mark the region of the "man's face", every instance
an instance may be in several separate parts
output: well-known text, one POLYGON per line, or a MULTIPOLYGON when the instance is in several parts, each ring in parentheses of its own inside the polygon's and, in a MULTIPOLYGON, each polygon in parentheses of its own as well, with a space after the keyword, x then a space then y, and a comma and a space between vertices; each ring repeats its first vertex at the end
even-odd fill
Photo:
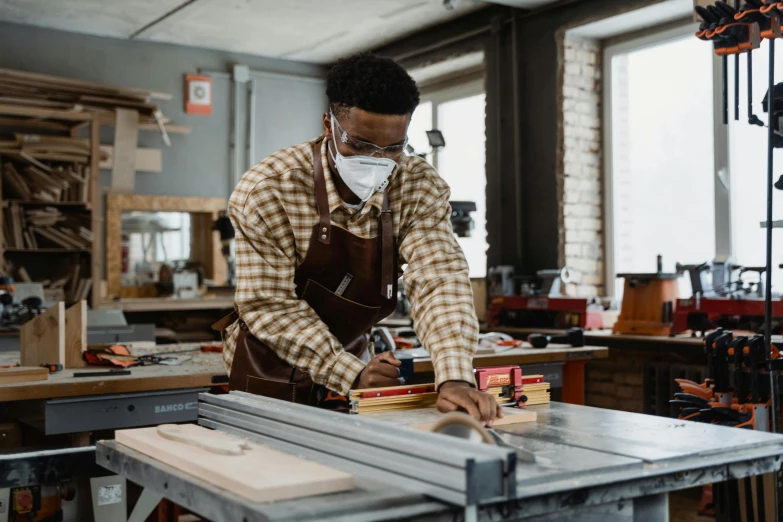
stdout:
POLYGON ((323 117, 323 131, 329 142, 329 146, 333 148, 336 141, 339 152, 344 156, 364 155, 368 156, 383 157, 398 161, 404 152, 410 115, 387 115, 368 112, 357 108, 351 108, 335 113, 336 122, 333 128, 330 113, 326 112, 323 117), (347 136, 347 141, 342 139, 343 133, 347 136), (332 140, 333 132, 337 134, 332 140))

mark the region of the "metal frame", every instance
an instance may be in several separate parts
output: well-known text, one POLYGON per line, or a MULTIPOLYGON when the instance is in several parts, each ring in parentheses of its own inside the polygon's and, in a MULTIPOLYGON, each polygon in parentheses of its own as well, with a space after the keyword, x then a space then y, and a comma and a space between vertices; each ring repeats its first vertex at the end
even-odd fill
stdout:
POLYGON ((330 465, 366 476, 375 477, 381 472, 398 484, 409 484, 419 491, 441 500, 466 507, 514 497, 516 493, 516 455, 514 451, 492 446, 477 446, 466 441, 452 440, 444 447, 441 436, 424 432, 413 432, 407 428, 389 425, 380 421, 326 411, 238 392, 220 396, 202 393, 199 408, 200 424, 237 433, 272 447, 278 447, 290 453, 307 454, 316 460, 328 459, 330 465))
MULTIPOLYGON (((604 87, 602 96, 603 108, 603 168, 605 251, 604 264, 607 296, 615 296, 615 275, 613 171, 612 114, 612 60, 614 56, 653 46, 694 34, 697 26, 693 23, 687 23, 678 27, 670 28, 605 47, 603 51, 603 83, 604 87)), ((728 136, 728 128, 721 123, 720 107, 715 103, 713 123, 714 139, 715 234, 716 255, 731 253, 731 229, 728 136)), ((720 59, 713 55, 713 94, 716 100, 720 98, 720 59)))

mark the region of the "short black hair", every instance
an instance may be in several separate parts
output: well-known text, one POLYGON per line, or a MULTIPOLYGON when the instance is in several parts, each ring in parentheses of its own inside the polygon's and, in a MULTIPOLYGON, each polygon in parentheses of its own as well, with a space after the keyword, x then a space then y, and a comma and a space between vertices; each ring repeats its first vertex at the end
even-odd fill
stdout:
POLYGON ((413 78, 398 64, 393 59, 366 52, 361 52, 339 60, 329 70, 327 77, 327 87, 326 92, 331 110, 336 114, 352 107, 379 114, 400 115, 412 113, 419 103, 419 91, 413 78))

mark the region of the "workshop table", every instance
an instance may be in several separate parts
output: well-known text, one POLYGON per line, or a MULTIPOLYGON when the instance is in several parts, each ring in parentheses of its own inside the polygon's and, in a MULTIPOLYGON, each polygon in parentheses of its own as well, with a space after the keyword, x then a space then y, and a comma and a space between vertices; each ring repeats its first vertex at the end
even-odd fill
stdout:
MULTIPOLYGON (((592 359, 602 359, 608 357, 608 349, 600 346, 576 347, 559 344, 551 344, 543 349, 533 348, 526 342, 523 347, 511 349, 492 354, 486 354, 476 355, 473 360, 473 368, 493 366, 516 365, 527 365, 553 363, 563 363, 563 385, 561 401, 566 403, 583 405, 585 401, 585 364, 592 359)), ((433 372, 433 366, 430 357, 414 359, 414 374, 433 372)))
MULTIPOLYGON (((517 486, 513 500, 485 506, 470 514, 478 520, 572 520, 609 522, 622 520, 638 522, 668 521, 668 492, 766 473, 778 469, 783 453, 783 436, 692 422, 558 403, 527 408, 538 412, 538 421, 501 427, 497 430, 511 444, 536 454, 536 463, 517 462, 517 486)), ((351 492, 272 503, 254 503, 209 485, 195 476, 183 473, 113 441, 98 443, 97 460, 99 464, 146 488, 138 516, 163 497, 211 520, 274 521, 348 519, 358 521, 406 519, 415 516, 422 520, 452 520, 467 513, 464 509, 401 490, 394 484, 383 484, 374 476, 357 476, 357 488, 351 492)), ((404 410, 371 415, 374 419, 399 425, 423 421, 420 415, 413 421, 404 410)))
MULTIPOLYGON (((680 334, 673 336, 660 336, 621 334, 613 334, 611 330, 585 330, 584 335, 586 346, 600 346, 615 349, 626 349, 656 351, 676 351, 680 353, 691 355, 703 355, 703 341, 702 337, 685 334, 680 334)), ((560 335, 565 333, 566 329, 556 329, 521 327, 493 326, 481 324, 481 333, 492 332, 504 333, 518 339, 525 339, 531 334, 537 333, 549 335, 560 335)), ((783 336, 773 336, 772 341, 783 341, 783 336)))

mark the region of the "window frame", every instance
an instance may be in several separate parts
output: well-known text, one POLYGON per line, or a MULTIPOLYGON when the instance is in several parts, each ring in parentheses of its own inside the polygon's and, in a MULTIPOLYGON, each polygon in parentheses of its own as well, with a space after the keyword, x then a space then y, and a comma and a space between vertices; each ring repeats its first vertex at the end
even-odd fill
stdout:
MULTIPOLYGON (((604 46, 602 67, 603 85, 602 99, 603 179, 603 204, 605 289, 607 296, 613 297, 615 293, 615 285, 610 283, 615 280, 614 209, 612 159, 613 150, 612 137, 612 83, 612 60, 615 56, 651 47, 687 36, 693 36, 698 29, 698 23, 684 23, 678 26, 660 30, 613 44, 604 46)), ((713 114, 714 160, 714 192, 716 256, 732 254, 732 227, 730 203, 730 186, 728 126, 722 123, 722 109, 718 102, 722 97, 721 59, 713 53, 712 68, 713 114)))
MULTIPOLYGON (((432 105, 432 125, 431 129, 439 129, 438 124, 438 106, 445 103, 463 98, 486 93, 484 78, 483 74, 478 77, 458 78, 445 84, 435 84, 430 87, 421 87, 420 103, 430 102, 432 105)), ((438 161, 438 152, 436 150, 431 154, 433 167, 437 170, 439 168, 438 161)))

